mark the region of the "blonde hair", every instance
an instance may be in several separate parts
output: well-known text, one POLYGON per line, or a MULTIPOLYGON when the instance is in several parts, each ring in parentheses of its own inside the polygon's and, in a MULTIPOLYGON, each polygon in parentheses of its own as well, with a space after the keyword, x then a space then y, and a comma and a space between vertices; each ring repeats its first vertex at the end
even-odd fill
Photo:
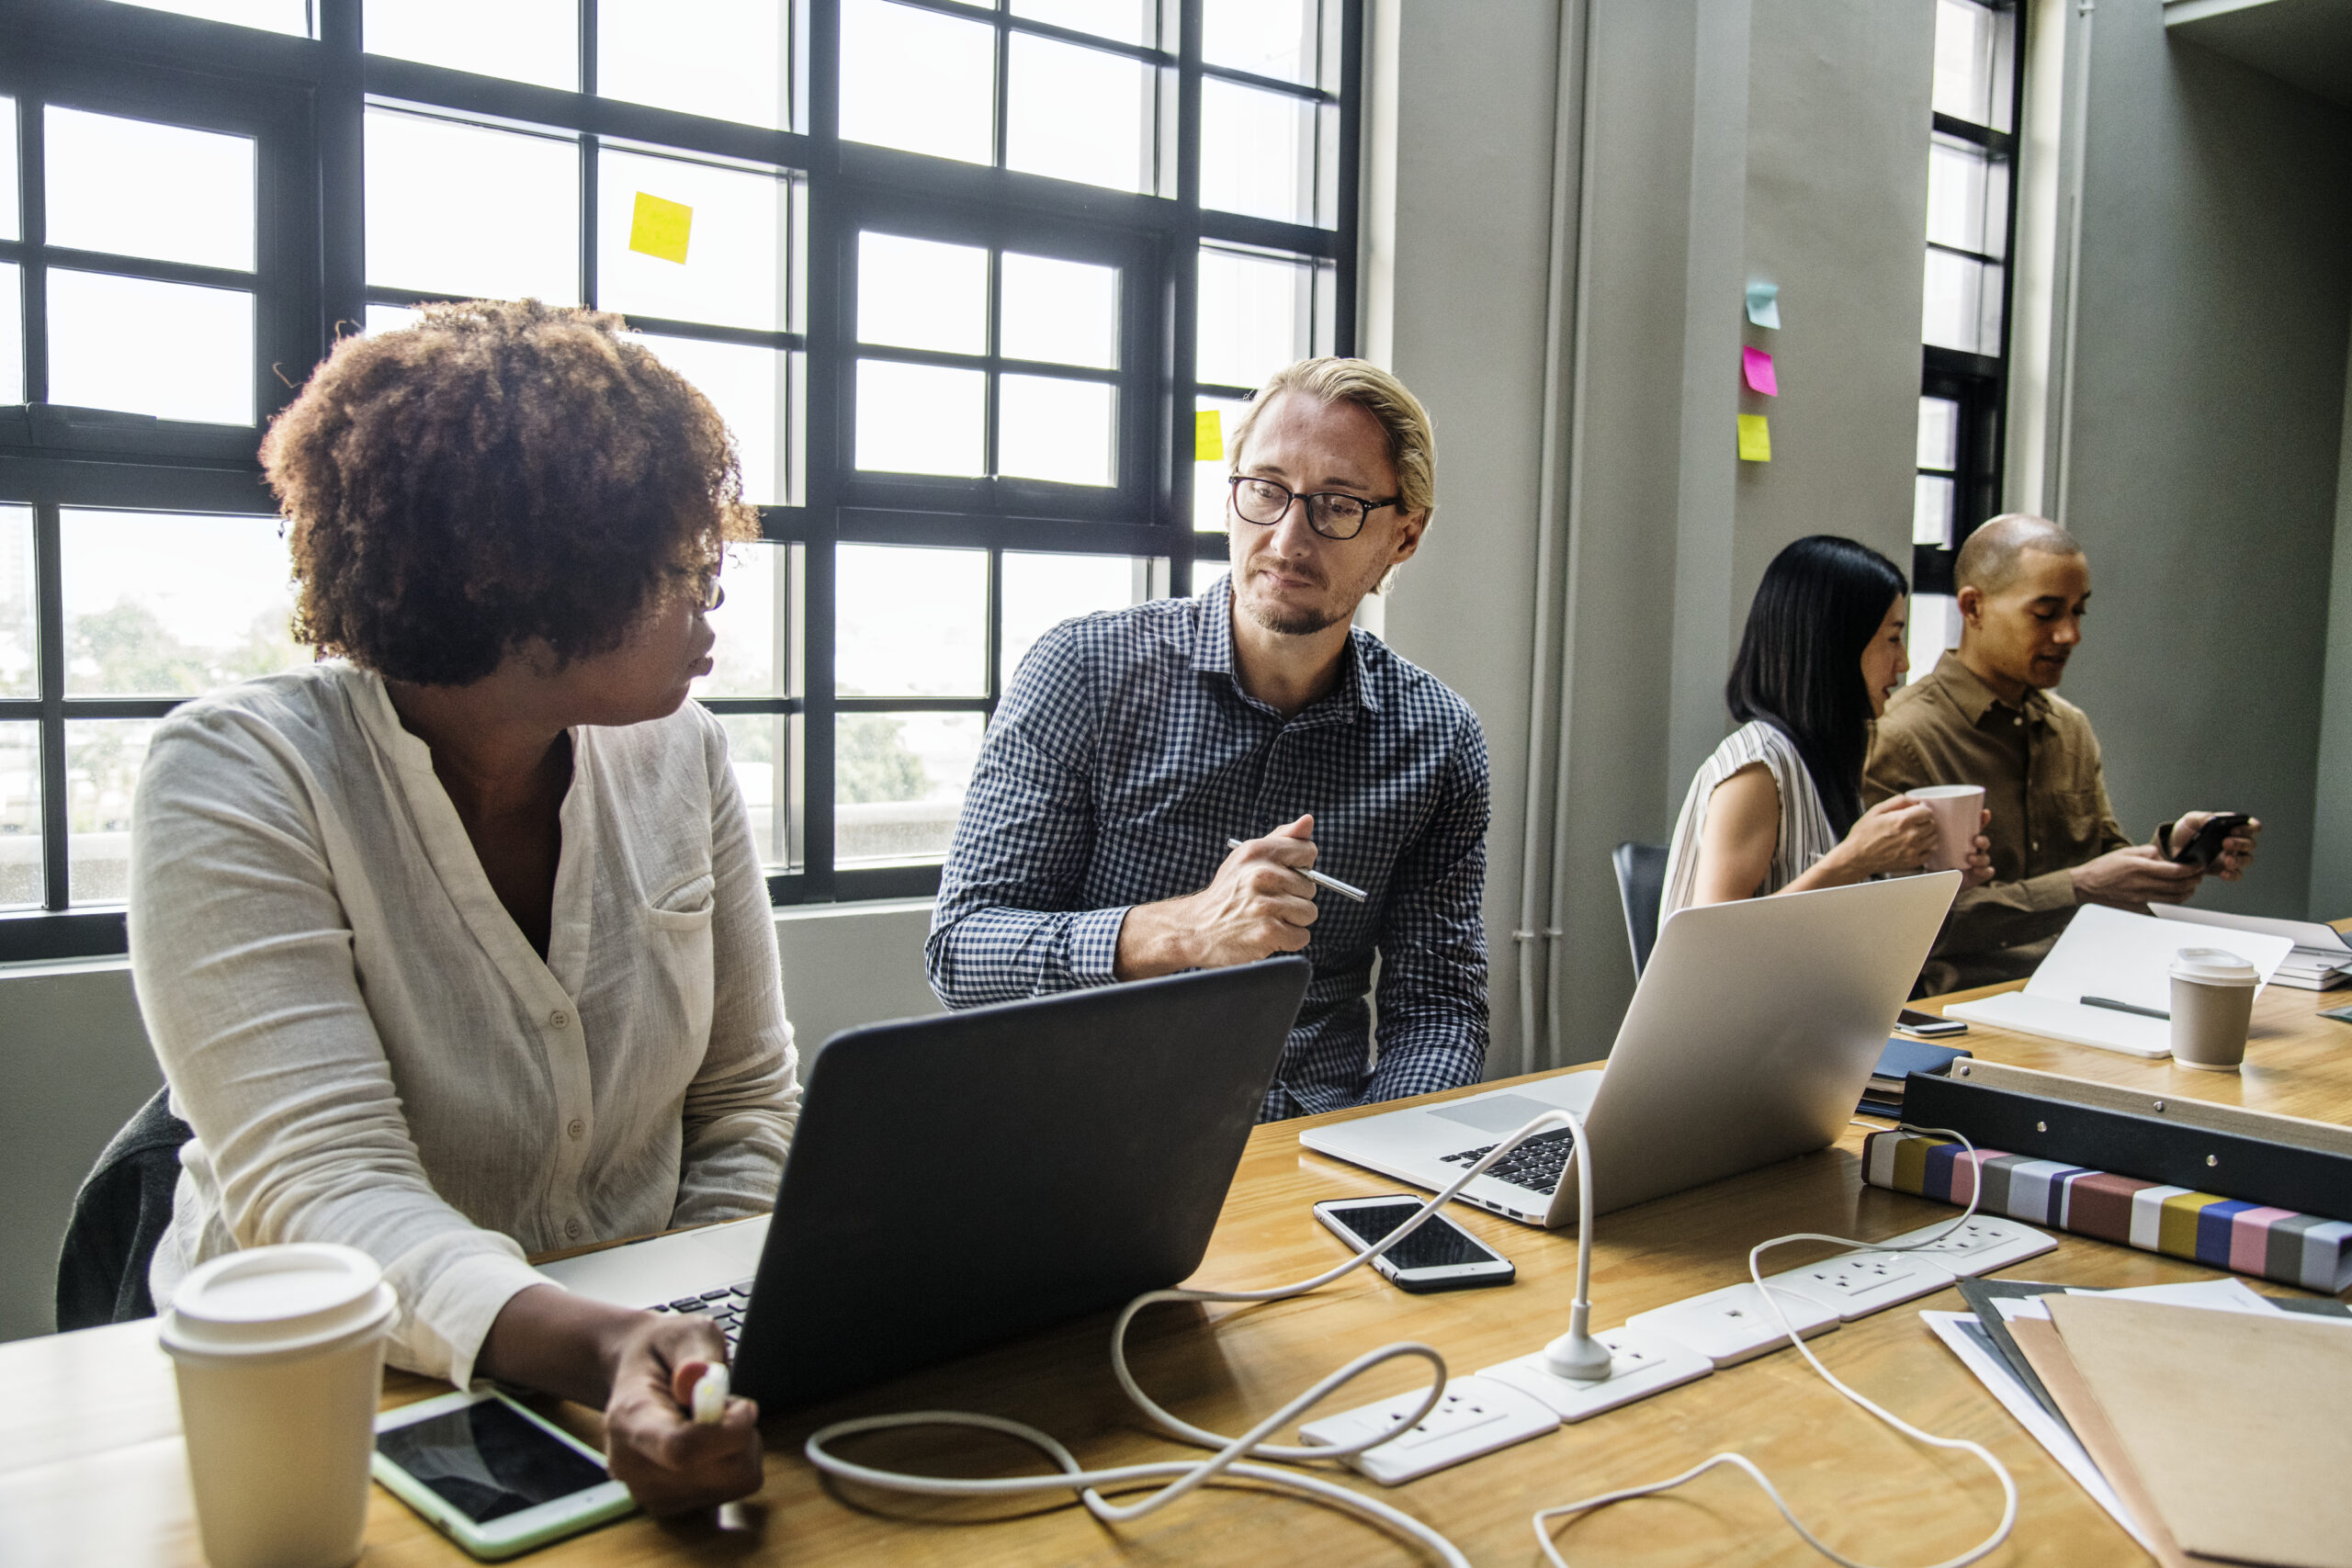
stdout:
POLYGON ((1435 450, 1433 427, 1424 406, 1395 375, 1363 359, 1327 356, 1298 361, 1274 373, 1255 395, 1239 418, 1227 446, 1228 462, 1235 470, 1258 418, 1281 392, 1298 392, 1323 403, 1351 402, 1370 412, 1385 430, 1388 457, 1396 473, 1400 512, 1407 515, 1433 513, 1435 450))

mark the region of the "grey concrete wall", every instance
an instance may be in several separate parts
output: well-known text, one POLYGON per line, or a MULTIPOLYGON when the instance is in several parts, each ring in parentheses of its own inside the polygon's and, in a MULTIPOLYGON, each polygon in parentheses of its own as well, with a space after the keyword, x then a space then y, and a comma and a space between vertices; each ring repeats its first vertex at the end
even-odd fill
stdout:
MULTIPOLYGON (((1751 37, 1745 226, 1747 267, 1758 279, 1781 283, 1781 331, 1745 327, 1745 341, 1774 354, 1782 393, 1770 400, 1744 394, 1741 406, 1770 412, 1774 462, 1738 465, 1737 523, 1725 667, 1767 563, 1789 543, 1808 534, 1840 533, 1875 547, 1908 571, 1921 356, 1922 261, 1933 38, 1921 6, 1883 5, 1883 0, 1757 0, 1751 37)), ((1732 381, 1736 365, 1719 367, 1718 382, 1732 381)))
POLYGON ((1402 570, 1384 609, 1385 640, 1462 694, 1479 715, 1489 750, 1493 785, 1486 903, 1496 1064, 1517 1070, 1519 970, 1510 934, 1518 917, 1532 635, 1544 350, 1558 11, 1554 0, 1407 0, 1385 10, 1395 31, 1394 250, 1387 255, 1386 318, 1366 335, 1430 410, 1438 435, 1440 507, 1418 558, 1402 570))
MULTIPOLYGON (((0 1342, 51 1331, 55 1255, 78 1183, 114 1133, 162 1081, 135 1003, 127 960, 0 970, 0 1062, 6 1063, 7 1092, 0 1095, 0 1342)), ((782 912, 777 922, 787 1006, 806 1066, 827 1037, 852 1025, 940 1011, 923 976, 922 944, 931 908, 927 899, 782 912)))
POLYGON ((2313 794, 2313 840, 2308 908, 2309 918, 2332 920, 2352 914, 2352 350, 2347 352, 2335 501, 2333 568, 2328 616, 2322 716, 2313 794))
POLYGON ((107 1141, 162 1082, 133 998, 127 960, 0 972, 0 1063, 6 1063, 6 1091, 0 1094, 0 1341, 49 1332, 52 1326, 56 1254, 76 1189, 107 1141))
POLYGON ((1932 14, 1928 7, 1840 0, 1598 0, 1589 43, 1590 204, 1580 351, 1587 358, 1568 576, 1570 810, 1562 823, 1567 884, 1559 996, 1565 1060, 1597 1058, 1611 1042, 1633 981, 1608 854, 1619 840, 1666 841, 1692 772, 1728 728, 1721 691, 1755 585, 1773 553, 1806 532, 1843 531, 1905 561, 1916 411, 1932 14), (1766 467, 1736 462, 1734 416, 1746 407, 1769 413, 1775 460, 1766 467), (1739 348, 1746 341, 1774 353, 1783 391, 1769 401, 1739 391, 1739 348), (1784 327, 1775 333, 1745 325, 1743 291, 1749 279, 1781 284, 1784 327))
POLYGON ((2352 115, 2197 45, 2166 39, 2157 0, 2114 0, 2095 11, 2065 518, 2089 550, 2096 597, 2063 692, 2087 710, 2101 738, 2110 793, 2125 827, 2137 835, 2180 810, 2203 806, 2253 811, 2266 821, 2261 857, 2241 885, 2212 884, 2199 900, 2219 908, 2283 915, 2302 913, 2311 895, 2318 754, 2346 387, 2347 308, 2352 299, 2352 115))

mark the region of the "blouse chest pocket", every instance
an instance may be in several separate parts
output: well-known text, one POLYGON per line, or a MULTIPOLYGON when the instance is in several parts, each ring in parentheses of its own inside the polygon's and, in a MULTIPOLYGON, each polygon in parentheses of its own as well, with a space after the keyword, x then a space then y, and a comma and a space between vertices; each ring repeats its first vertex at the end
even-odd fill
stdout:
POLYGON ((715 878, 707 871, 678 882, 650 898, 642 911, 649 929, 646 944, 652 967, 662 978, 659 988, 677 1010, 676 1025, 684 1040, 707 1041, 714 1011, 715 959, 712 926, 715 908, 715 878))
POLYGON ((715 908, 715 877, 706 871, 679 883, 650 899, 646 912, 648 921, 659 931, 689 931, 708 929, 715 908))

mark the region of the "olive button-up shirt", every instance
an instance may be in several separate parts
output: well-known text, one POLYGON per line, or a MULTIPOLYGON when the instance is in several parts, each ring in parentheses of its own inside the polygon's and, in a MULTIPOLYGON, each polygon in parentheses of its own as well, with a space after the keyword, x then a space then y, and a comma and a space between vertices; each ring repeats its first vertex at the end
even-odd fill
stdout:
POLYGON ((1934 991, 1988 984, 2029 975, 2067 922, 2075 905, 2071 868, 2133 842, 2115 819, 2104 783, 2100 748, 2083 710, 2047 691, 2030 690, 2019 706, 2010 706, 1952 653, 1946 653, 1929 674, 1895 692, 1875 730, 1864 776, 1865 807, 1914 788, 1953 783, 1984 787, 1994 877, 1988 884, 1959 893, 1926 976, 1934 991))

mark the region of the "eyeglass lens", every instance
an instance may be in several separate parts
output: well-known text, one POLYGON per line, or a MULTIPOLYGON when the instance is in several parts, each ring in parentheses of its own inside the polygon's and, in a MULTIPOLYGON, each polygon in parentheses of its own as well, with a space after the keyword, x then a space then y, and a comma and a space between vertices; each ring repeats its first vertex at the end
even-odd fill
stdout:
MULTIPOLYGON (((1243 519, 1258 525, 1271 525, 1280 521, 1298 494, 1272 480, 1237 478, 1234 484, 1235 506, 1243 519)), ((1341 539, 1351 537, 1361 527, 1369 507, 1358 498, 1333 492, 1319 492, 1306 496, 1308 523, 1317 532, 1341 539)))

